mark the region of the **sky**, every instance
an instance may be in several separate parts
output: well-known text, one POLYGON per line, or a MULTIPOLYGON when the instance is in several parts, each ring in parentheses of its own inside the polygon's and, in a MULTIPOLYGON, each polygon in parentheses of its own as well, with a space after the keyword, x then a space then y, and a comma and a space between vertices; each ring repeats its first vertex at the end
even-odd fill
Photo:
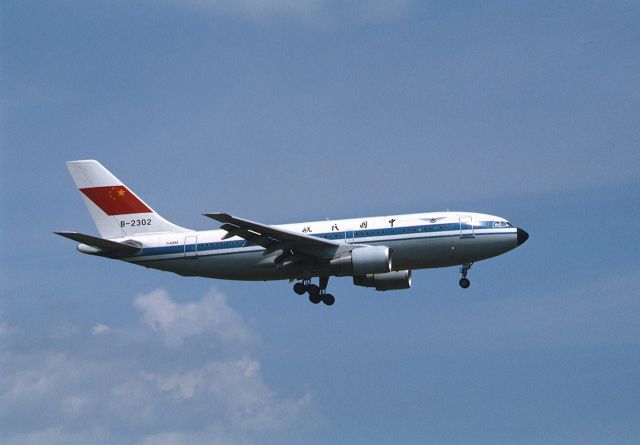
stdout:
POLYGON ((301 443, 636 444, 640 436, 640 232, 635 228, 640 218, 640 2, 599 2, 440 2, 404 0, 148 0, 99 2, 7 0, 0 5, 0 231, 0 441, 4 444, 296 444, 301 443), (531 234, 527 243, 510 253, 472 266, 470 289, 459 288, 457 268, 414 271, 411 290, 381 292, 353 286, 348 278, 334 278, 328 284, 337 304, 317 306, 294 294, 288 282, 236 282, 184 277, 78 253, 73 242, 51 234, 58 229, 98 234, 63 163, 72 159, 98 159, 163 216, 177 224, 202 231, 218 227, 201 213, 223 211, 269 224, 452 209, 501 215, 531 234))

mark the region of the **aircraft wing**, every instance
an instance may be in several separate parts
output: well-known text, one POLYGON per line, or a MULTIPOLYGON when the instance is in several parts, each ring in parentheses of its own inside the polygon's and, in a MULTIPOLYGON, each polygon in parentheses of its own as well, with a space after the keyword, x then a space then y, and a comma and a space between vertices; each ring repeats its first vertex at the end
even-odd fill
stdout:
POLYGON ((207 213, 203 215, 223 223, 220 228, 228 232, 223 239, 238 236, 246 240, 251 244, 259 245, 271 252, 279 249, 290 250, 296 253, 302 253, 308 256, 319 258, 330 258, 341 244, 331 240, 303 234, 248 220, 232 216, 226 213, 207 213))

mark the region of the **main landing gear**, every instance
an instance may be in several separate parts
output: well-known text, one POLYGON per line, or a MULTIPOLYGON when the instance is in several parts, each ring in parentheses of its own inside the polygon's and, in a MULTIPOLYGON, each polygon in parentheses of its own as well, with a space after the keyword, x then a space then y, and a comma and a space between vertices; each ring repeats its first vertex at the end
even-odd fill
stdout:
POLYGON ((325 291, 328 284, 329 278, 328 276, 322 276, 319 281, 319 286, 311 283, 310 279, 306 279, 301 282, 297 282, 293 287, 294 292, 299 295, 303 295, 305 293, 309 293, 309 301, 314 304, 318 304, 322 302, 329 307, 335 303, 335 297, 325 291))
POLYGON ((471 280, 467 279, 467 274, 473 263, 471 262, 467 262, 469 263, 464 263, 460 268, 460 273, 462 274, 462 278, 459 281, 459 285, 464 289, 468 288, 470 285, 470 281, 471 280))

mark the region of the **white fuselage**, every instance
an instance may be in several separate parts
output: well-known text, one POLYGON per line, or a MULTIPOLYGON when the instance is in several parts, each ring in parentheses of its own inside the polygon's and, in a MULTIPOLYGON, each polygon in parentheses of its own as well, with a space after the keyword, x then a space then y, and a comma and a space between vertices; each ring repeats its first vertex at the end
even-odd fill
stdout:
MULTIPOLYGON (((503 218, 485 214, 462 212, 436 212, 339 220, 306 222, 273 226, 281 229, 344 243, 347 250, 355 245, 384 246, 391 248, 393 264, 392 271, 442 267, 471 263, 499 255, 515 248, 518 244, 518 229, 503 218)), ((336 274, 328 265, 304 262, 281 266, 273 260, 283 251, 268 251, 239 237, 224 238, 227 232, 222 230, 145 234, 118 239, 122 242, 135 241, 142 244, 142 249, 137 255, 121 259, 129 262, 157 269, 174 272, 180 275, 239 280, 305 279, 316 276, 336 274)))

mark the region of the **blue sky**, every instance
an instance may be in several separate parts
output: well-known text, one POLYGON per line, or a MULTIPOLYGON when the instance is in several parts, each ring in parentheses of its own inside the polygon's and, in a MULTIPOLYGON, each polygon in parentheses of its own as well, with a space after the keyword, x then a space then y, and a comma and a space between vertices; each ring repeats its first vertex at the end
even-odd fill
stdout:
POLYGON ((637 256, 640 185, 640 7, 637 2, 460 2, 291 0, 84 2, 70 0, 58 2, 6 1, 0 8, 2 242, 0 312, 0 440, 6 444, 427 443, 638 443, 640 421, 640 263, 637 256), (201 213, 222 210, 267 223, 456 209, 502 215, 531 233, 526 245, 499 258, 473 265, 470 290, 459 289, 456 268, 416 271, 409 291, 381 293, 353 286, 349 279, 333 279, 329 285, 338 302, 331 308, 312 305, 283 282, 243 283, 187 278, 79 254, 72 243, 51 234, 55 229, 97 233, 64 165, 64 160, 98 158, 167 219, 195 230, 217 227, 201 213))

